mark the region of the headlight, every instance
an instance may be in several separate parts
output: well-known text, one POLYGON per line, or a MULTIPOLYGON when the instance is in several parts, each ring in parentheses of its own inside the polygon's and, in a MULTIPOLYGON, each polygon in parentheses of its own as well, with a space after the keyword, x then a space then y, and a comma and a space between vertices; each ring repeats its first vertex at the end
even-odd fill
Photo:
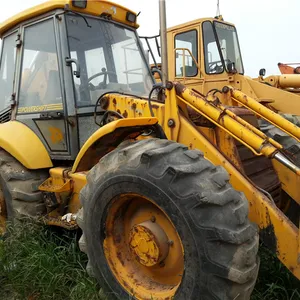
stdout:
POLYGON ((137 18, 137 17, 134 13, 128 12, 127 12, 126 16, 126 20, 130 22, 135 23, 137 18))

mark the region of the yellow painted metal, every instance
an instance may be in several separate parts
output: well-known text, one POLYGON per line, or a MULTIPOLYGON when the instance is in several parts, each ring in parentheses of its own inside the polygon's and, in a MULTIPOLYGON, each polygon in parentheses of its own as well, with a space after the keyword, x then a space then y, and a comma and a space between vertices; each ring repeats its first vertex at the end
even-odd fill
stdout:
MULTIPOLYGON (((220 108, 212 102, 208 101, 187 89, 183 89, 181 92, 181 100, 187 104, 192 106, 194 110, 195 110, 213 123, 220 127, 240 142, 245 145, 257 155, 265 155, 266 157, 270 157, 274 155, 278 150, 275 146, 270 143, 269 140, 263 133, 257 134, 258 130, 251 125, 243 121, 240 124, 241 118, 236 117, 231 111, 229 115, 227 110, 220 108)), ((277 144, 274 140, 273 144, 277 144)))
POLYGON ((67 170, 64 168, 58 167, 56 168, 51 168, 49 172, 50 173, 50 177, 44 182, 39 186, 39 189, 43 191, 52 192, 57 193, 68 192, 72 191, 71 180, 67 178, 64 174, 67 170))
POLYGON ((71 172, 67 175, 71 178, 73 187, 72 194, 72 196, 68 204, 68 212, 73 213, 77 213, 81 207, 81 204, 79 199, 79 195, 81 190, 86 184, 87 180, 86 181, 87 172, 83 172, 73 173, 71 172))
POLYGON ((70 9, 79 12, 92 15, 97 16, 101 15, 103 13, 108 14, 115 21, 137 28, 139 27, 137 23, 128 22, 126 19, 127 12, 130 12, 136 15, 134 12, 116 3, 104 0, 99 0, 95 1, 91 0, 88 0, 87 5, 85 9, 78 8, 73 6, 72 0, 51 0, 42 4, 35 6, 20 13, 10 18, 4 22, 0 24, 0 35, 1 37, 4 33, 22 22, 26 21, 31 18, 37 17, 45 13, 52 11, 56 9, 64 9, 65 5, 69 5, 70 9))
POLYGON ((299 74, 287 74, 285 75, 279 75, 278 78, 278 83, 280 88, 291 88, 289 87, 296 88, 300 88, 300 81, 299 74))
POLYGON ((178 107, 176 93, 174 87, 170 90, 166 89, 164 110, 164 113, 166 117, 165 121, 163 124, 163 128, 168 138, 173 140, 177 140, 177 138, 180 128, 180 124, 178 112, 178 107))
POLYGON ((78 155, 77 156, 72 168, 72 172, 75 172, 79 163, 84 156, 85 154, 88 150, 94 143, 102 137, 114 131, 118 128, 123 127, 130 127, 146 125, 153 125, 157 123, 158 122, 157 118, 153 118, 149 117, 150 118, 130 118, 118 120, 110 123, 100 128, 88 138, 88 139, 82 147, 78 155))
POLYGON ((258 102, 254 99, 248 96, 244 93, 234 88, 229 88, 234 101, 236 101, 242 105, 246 107, 255 113, 282 130, 300 142, 300 128, 279 115, 258 102))
POLYGON ((60 104, 49 104, 38 106, 20 107, 18 109, 18 113, 31 113, 45 111, 51 111, 55 110, 56 111, 63 110, 63 106, 62 103, 60 104))
POLYGON ((166 253, 162 253, 161 247, 164 246, 168 249, 168 240, 166 235, 163 231, 159 225, 154 222, 150 221, 146 221, 146 222, 133 226, 130 232, 129 243, 131 251, 142 265, 149 267, 156 265, 166 257, 168 253, 168 250, 166 253))
POLYGON ((139 258, 139 262, 144 265, 149 267, 155 265, 158 261, 160 255, 159 248, 153 236, 145 227, 138 225, 131 230, 130 239, 130 247, 132 251, 139 258))
POLYGON ((49 168, 53 166, 52 162, 48 153, 45 147, 35 133, 25 125, 17 121, 10 121, 0 125, 0 147, 9 153, 28 169, 36 169, 49 168))
POLYGON ((117 280, 129 294, 133 294, 136 299, 146 300, 155 299, 172 299, 176 292, 180 284, 184 270, 184 249, 180 238, 174 225, 166 214, 152 200, 136 194, 123 194, 112 202, 110 206, 105 224, 106 233, 106 237, 104 241, 104 251, 109 267, 117 280), (150 233, 145 228, 149 229, 151 220, 155 220, 156 225, 160 227, 166 235, 168 239, 174 241, 169 247, 167 255, 163 261, 163 264, 155 263, 157 259, 161 256, 158 252, 159 243, 156 239, 157 233, 154 233, 155 229, 152 228, 150 233), (132 237, 136 239, 137 243, 143 238, 151 241, 140 246, 140 251, 133 251, 129 249, 132 241, 132 237), (144 254, 148 247, 153 247, 154 264, 151 258, 148 262, 146 258, 141 264, 140 257, 145 258, 144 254), (134 227, 138 230, 137 235, 130 235, 134 227), (114 232, 118 227, 118 239, 116 239, 114 232), (136 252, 140 255, 136 258, 136 252))
POLYGON ((284 113, 291 114, 300 115, 300 107, 299 102, 300 98, 298 94, 285 91, 285 90, 264 84, 254 80, 240 76, 236 76, 241 83, 242 87, 241 90, 249 96, 260 102, 264 102, 264 99, 271 100, 270 106, 274 111, 284 113))

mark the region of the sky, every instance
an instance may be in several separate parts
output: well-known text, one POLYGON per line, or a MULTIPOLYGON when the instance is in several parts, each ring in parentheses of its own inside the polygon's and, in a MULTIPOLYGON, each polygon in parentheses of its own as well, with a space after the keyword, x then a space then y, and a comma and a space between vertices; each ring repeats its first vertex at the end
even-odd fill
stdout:
MULTIPOLYGON (((280 74, 276 63, 300 62, 300 38, 299 34, 300 24, 300 0, 219 0, 220 4, 220 11, 223 16, 224 20, 235 24, 239 36, 239 40, 245 69, 245 74, 253 77, 257 76, 260 68, 264 68, 268 71, 266 75, 280 74)), ((167 6, 167 26, 169 27, 193 20, 194 19, 208 17, 215 17, 217 9, 217 0, 166 0, 167 6)), ((141 26, 138 30, 139 35, 156 35, 159 31, 159 23, 158 14, 159 0, 116 0, 114 1, 136 12, 141 12, 138 18, 138 22, 141 26)), ((46 0, 13 0, 9 1, 1 0, 2 5, 5 1, 4 9, 0 9, 0 22, 21 11, 34 5, 44 2, 46 0)))

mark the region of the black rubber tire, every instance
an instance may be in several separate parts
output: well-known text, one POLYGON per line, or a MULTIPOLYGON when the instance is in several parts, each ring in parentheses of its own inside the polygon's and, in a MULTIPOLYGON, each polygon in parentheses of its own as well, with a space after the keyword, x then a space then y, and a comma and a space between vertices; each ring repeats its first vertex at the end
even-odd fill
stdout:
POLYGON ((229 177, 226 171, 221 167, 215 167, 212 163, 205 159, 200 151, 190 150, 185 146, 168 140, 149 139, 130 143, 124 142, 116 149, 107 155, 88 173, 86 186, 81 191, 80 198, 83 206, 78 215, 78 222, 83 231, 83 235, 80 241, 80 248, 89 255, 89 266, 109 299, 128 299, 128 294, 117 281, 110 270, 103 251, 103 241, 105 237, 105 222, 107 210, 112 198, 120 194, 132 192, 145 196, 151 199, 167 214, 175 226, 183 243, 185 256, 185 272, 180 286, 175 295, 175 299, 193 300, 198 299, 210 300, 214 299, 231 300, 250 299, 250 295, 254 287, 259 267, 259 260, 257 256, 258 244, 258 234, 256 225, 250 223, 248 219, 248 203, 243 194, 234 190, 229 183, 229 177))
POLYGON ((3 193, 7 212, 7 220, 12 223, 14 219, 25 217, 37 217, 45 213, 46 209, 43 199, 42 192, 38 190, 39 185, 49 176, 47 170, 30 170, 25 167, 12 156, 4 150, 0 149, 0 188, 3 193))

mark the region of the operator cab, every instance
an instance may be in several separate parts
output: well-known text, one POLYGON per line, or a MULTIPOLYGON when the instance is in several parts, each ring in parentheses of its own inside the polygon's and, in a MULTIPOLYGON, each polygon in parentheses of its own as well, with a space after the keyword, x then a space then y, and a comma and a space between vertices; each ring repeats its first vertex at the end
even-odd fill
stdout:
POLYGON ((219 17, 214 19, 200 19, 168 29, 168 35, 169 49, 174 50, 169 52, 169 66, 174 65, 171 61, 175 61, 174 72, 175 78, 185 77, 190 78, 198 78, 211 77, 211 75, 223 74, 223 75, 236 73, 243 74, 244 71, 236 29, 233 25, 226 23, 219 17), (170 49, 171 45, 174 45, 174 49, 170 49))
POLYGON ((236 28, 231 24, 224 22, 221 16, 216 18, 200 19, 174 27, 168 29, 167 35, 168 37, 168 63, 170 79, 183 82, 188 87, 197 89, 201 93, 206 94, 210 89, 215 88, 221 89, 226 84, 231 84, 239 75, 244 73, 242 58, 240 50, 236 28))
POLYGON ((136 31, 137 26, 135 13, 121 6, 105 1, 72 1, 60 0, 47 2, 26 11, 8 20, 0 25, 0 34, 2 38, 2 46, 0 70, 0 122, 7 122, 10 118, 24 123, 36 133, 44 144, 52 159, 74 160, 80 149, 89 136, 99 128, 94 121, 95 104, 100 96, 108 92, 125 93, 147 98, 154 82, 136 31))
MULTIPOLYGON (((244 69, 238 39, 236 28, 232 24, 224 22, 221 16, 214 18, 199 19, 167 29, 168 55, 168 67, 170 80, 183 81, 184 85, 198 86, 205 81, 212 81, 227 80, 235 74, 244 74, 244 69)), ((155 65, 160 61, 160 50, 159 46, 157 47, 159 36, 149 38, 145 37, 144 46, 150 53, 151 62, 155 65)))

